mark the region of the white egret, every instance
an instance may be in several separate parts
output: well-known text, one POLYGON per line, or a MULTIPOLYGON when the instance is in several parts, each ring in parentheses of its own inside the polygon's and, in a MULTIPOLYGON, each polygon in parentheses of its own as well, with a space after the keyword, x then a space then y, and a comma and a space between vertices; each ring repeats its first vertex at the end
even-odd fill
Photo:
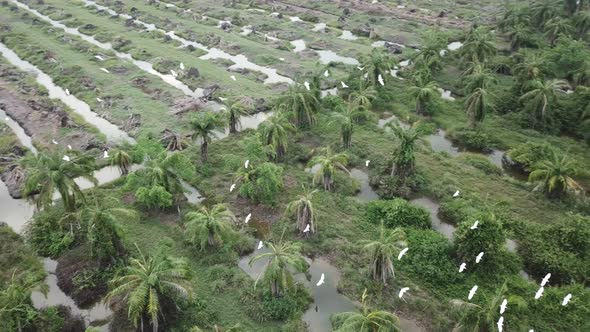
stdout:
POLYGON ((184 70, 185 68, 184 64, 181 62, 179 66, 181 70, 184 70))
POLYGON ((307 224, 306 227, 303 232, 306 233, 310 231, 310 224, 307 224))
POLYGON ((61 159, 68 162, 71 160, 69 156, 65 155, 63 155, 65 156, 61 159))
POLYGON ((366 163, 366 167, 369 167, 370 161, 371 160, 366 160, 365 165, 366 163))
POLYGON ((230 188, 230 192, 231 192, 235 189, 236 185, 237 184, 232 184, 230 188))
POLYGON ((236 81, 236 77, 233 75, 231 75, 230 78, 235 81, 236 81))
POLYGON ((105 68, 101 68, 99 69, 106 73, 111 73, 105 68))
POLYGON ((475 222, 471 227, 472 230, 477 229, 479 221, 477 219, 475 222))
POLYGON ((285 58, 281 58, 283 57, 279 58, 280 61, 285 61, 285 58))
POLYGON ((101 61, 104 61, 104 58, 102 56, 98 55, 96 55, 95 58, 101 61))
POLYGON ((326 77, 329 77, 329 73, 327 69, 324 73, 325 78, 326 77))
POLYGON ((228 98, 219 97, 217 98, 221 101, 226 101, 227 99, 228 98))
POLYGON ((349 86, 348 85, 341 81, 342 88, 348 88, 349 86))
POLYGON ((572 297, 572 294, 567 294, 564 298, 562 302, 562 306, 566 306, 568 304, 572 297))
POLYGON ((405 293, 411 288, 407 287, 403 287, 400 291, 398 295, 399 298, 402 298, 405 293))
POLYGON ((260 240, 257 248, 258 250, 262 249, 264 245, 262 241, 260 240))
POLYGON ((52 143, 56 145, 59 143, 54 139, 52 139, 52 143))
POLYGON ((484 254, 484 252, 480 252, 477 256, 476 259, 476 263, 479 263, 481 260, 484 254))
POLYGON ((103 159, 108 159, 109 157, 108 150, 105 150, 103 155, 103 159))
POLYGON ((402 260, 400 259, 406 254, 409 249, 410 248, 405 247, 407 248, 402 249, 399 254, 398 256, 398 260, 402 260))
POLYGON ((358 69, 362 71, 364 70, 364 67, 357 66, 358 69))
POLYGON ((503 331, 503 324, 504 318, 505 317, 501 316, 498 321, 497 324, 498 331, 501 332, 503 331))
POLYGON ((468 298, 468 300, 471 300, 475 294, 478 288, 478 286, 476 285, 474 286, 473 286, 469 293, 468 298))
POLYGON ((70 94, 69 88, 68 90, 66 87, 65 92, 68 97, 70 94))
POLYGON ((246 224, 250 221, 251 217, 251 213, 249 213, 246 217, 244 221, 245 225, 246 224))
POLYGON ((460 191, 458 190, 453 194, 453 198, 459 197, 460 193, 460 191))
POLYGON ((325 283, 324 282, 325 277, 324 273, 322 273, 320 278, 316 285, 316 286, 320 287, 319 286, 325 283))
POLYGON ((71 145, 67 145, 68 149, 71 150, 72 150, 72 146, 71 145))
POLYGON ((103 102, 103 100, 102 99, 97 97, 96 100, 99 102, 103 102))
POLYGON ((176 78, 178 76, 176 72, 175 71, 171 69, 170 72, 172 76, 176 78))
POLYGON ((545 277, 542 280, 540 285, 542 286, 546 286, 545 285, 549 280, 551 276, 551 273, 547 273, 545 277))
POLYGON ((541 286, 538 291, 537 291, 535 295, 535 299, 539 299, 543 294, 544 290, 544 288, 545 287, 541 286))
POLYGON ((464 271, 466 267, 466 263, 462 263, 460 266, 459 271, 460 273, 464 271))
POLYGON ((246 160, 244 166, 246 168, 248 168, 249 164, 249 160, 246 160))
POLYGON ((381 74, 379 74, 378 77, 378 82, 383 86, 384 86, 384 82, 383 78, 381 74))
POLYGON ((304 83, 305 88, 309 91, 310 89, 310 83, 306 81, 304 83))
POLYGON ((507 307, 508 302, 507 299, 504 299, 501 304, 500 307, 500 314, 503 314, 505 311, 507 307))

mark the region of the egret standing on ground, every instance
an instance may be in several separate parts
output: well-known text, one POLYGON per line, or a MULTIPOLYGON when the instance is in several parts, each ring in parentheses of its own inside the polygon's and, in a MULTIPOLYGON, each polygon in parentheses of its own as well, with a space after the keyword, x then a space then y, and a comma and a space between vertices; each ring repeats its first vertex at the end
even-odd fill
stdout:
POLYGON ((185 68, 184 64, 181 62, 179 66, 181 70, 184 70, 185 68))
POLYGON ((369 167, 370 160, 366 160, 366 161, 365 164, 366 162, 366 167, 369 167))
POLYGON ((264 246, 262 241, 259 241, 259 243, 257 249, 259 250, 263 248, 263 246, 264 246))
POLYGON ((342 88, 348 88, 349 86, 345 84, 345 83, 341 81, 342 88))
POLYGON ((65 156, 61 159, 68 162, 71 160, 69 156, 65 155, 63 155, 65 156))
POLYGON ((460 193, 460 191, 458 190, 453 194, 453 198, 459 197, 460 193))
POLYGON ((329 73, 327 69, 324 73, 325 78, 326 77, 329 77, 329 73))
POLYGON ((236 77, 233 75, 231 75, 230 78, 235 81, 236 81, 236 77))
POLYGON ((246 169, 247 167, 248 169, 249 164, 249 160, 246 160, 244 165, 246 169))
POLYGON ((59 143, 54 139, 52 139, 52 143, 56 145, 59 143))
POLYGON ((310 224, 307 224, 306 227, 303 232, 306 233, 308 233, 310 230, 310 224))
POLYGON ((309 91, 310 91, 310 86, 309 82, 305 81, 304 84, 305 88, 309 91))
POLYGON ((65 92, 68 97, 70 94, 69 88, 68 90, 66 87, 65 92))
POLYGON ((108 159, 109 157, 108 150, 105 150, 103 155, 103 159, 108 159))

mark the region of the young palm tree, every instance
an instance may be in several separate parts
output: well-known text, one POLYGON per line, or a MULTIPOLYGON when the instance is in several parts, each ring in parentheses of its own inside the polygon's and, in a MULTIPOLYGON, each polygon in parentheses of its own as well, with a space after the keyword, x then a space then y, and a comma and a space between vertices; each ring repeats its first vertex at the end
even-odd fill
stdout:
MULTIPOLYGON (((31 301, 31 295, 32 291, 38 289, 40 283, 30 278, 24 279, 15 278, 14 273, 9 284, 3 286, 0 290, 0 319, 1 317, 0 328, 9 331, 15 331, 19 332, 26 331, 31 331, 31 327, 39 316, 39 313, 31 301)), ((47 285, 43 283, 41 289, 45 295, 48 290, 47 285)))
POLYGON ((524 95, 520 97, 520 100, 526 104, 526 106, 532 114, 533 122, 533 127, 538 120, 544 123, 548 112, 551 110, 551 107, 555 102, 557 98, 557 94, 563 94, 569 86, 565 80, 551 80, 547 81, 539 80, 534 80, 528 83, 528 91, 524 95))
POLYGON ((125 222, 133 222, 138 220, 138 215, 135 210, 118 207, 117 199, 110 197, 101 198, 100 200, 94 195, 94 202, 89 202, 80 208, 75 215, 76 218, 86 229, 85 237, 90 246, 92 256, 102 260, 109 258, 113 258, 124 253, 125 251, 122 241, 123 231, 121 224, 125 222))
POLYGON ((541 70, 544 60, 536 54, 534 52, 533 54, 527 55, 523 61, 514 67, 514 72, 518 78, 520 82, 527 82, 539 79, 542 74, 542 70, 541 70))
POLYGON ((235 100, 230 100, 225 103, 225 112, 229 126, 229 133, 237 133, 237 128, 241 125, 239 117, 249 115, 254 106, 252 99, 244 97, 240 97, 239 99, 235 100))
POLYGON ((492 109, 493 105, 488 94, 487 90, 478 87, 469 95, 465 102, 465 110, 468 117, 471 128, 476 128, 478 124, 483 122, 488 111, 492 109))
POLYGON ((393 261, 402 249, 406 246, 405 238, 405 232, 400 228, 396 228, 393 230, 386 229, 382 221, 380 234, 379 238, 375 240, 363 240, 358 243, 362 245, 364 250, 370 254, 371 258, 371 275, 374 280, 380 281, 386 284, 390 277, 395 277, 393 261))
MULTIPOLYGON (((460 312, 461 318, 453 330, 458 332, 469 331, 474 331, 491 332, 497 330, 496 325, 500 316, 499 309, 501 302, 506 298, 511 308, 519 309, 526 306, 526 302, 519 296, 506 296, 507 288, 506 282, 501 286, 494 296, 488 299, 486 298, 483 306, 482 306, 456 299, 449 301, 454 309, 460 312)), ((515 331, 519 323, 514 322, 515 331)))
POLYGON ((393 68, 395 64, 394 59, 390 56, 383 50, 376 48, 374 48, 369 55, 365 57, 362 61, 362 65, 369 74, 369 79, 373 86, 380 86, 378 80, 379 74, 384 80, 388 77, 390 77, 390 72, 393 68))
POLYGON ((548 21, 554 17, 558 15, 557 6, 553 0, 536 0, 531 6, 531 11, 533 22, 539 27, 543 27, 544 23, 548 21))
POLYGON ((235 221, 234 215, 228 210, 224 204, 216 204, 210 209, 203 206, 197 211, 193 211, 186 214, 186 227, 184 232, 189 242, 199 246, 202 251, 207 247, 211 247, 223 243, 223 238, 233 231, 231 222, 235 221))
POLYGON ((578 39, 583 39, 587 34, 590 30, 590 13, 586 11, 580 11, 580 12, 576 14, 573 18, 573 23, 576 33, 578 39))
POLYGON ((335 172, 339 169, 349 174, 350 173, 345 166, 348 161, 348 156, 344 153, 333 153, 330 147, 323 148, 323 155, 316 156, 310 161, 310 165, 320 164, 320 169, 314 174, 313 181, 314 185, 321 183, 324 190, 331 191, 333 188, 335 172))
POLYGON ((188 268, 185 261, 161 255, 145 257, 138 247, 140 257, 130 259, 130 265, 125 268, 123 275, 113 278, 110 283, 112 289, 106 296, 104 301, 109 302, 115 298, 121 298, 126 302, 128 317, 133 323, 135 327, 144 331, 144 323, 151 324, 153 332, 158 332, 160 318, 164 316, 163 309, 175 307, 164 303, 172 301, 178 296, 186 297, 190 295, 190 287, 187 282, 188 268))
POLYGON ((415 68, 422 68, 422 70, 426 70, 428 75, 423 76, 423 78, 439 71, 443 67, 440 49, 446 49, 448 42, 447 36, 435 31, 430 31, 423 36, 424 41, 423 46, 411 57, 411 61, 415 64, 415 68))
POLYGON ((296 131, 296 128, 286 120, 282 114, 275 114, 261 124, 258 131, 260 139, 263 145, 269 146, 273 152, 274 158, 279 159, 285 156, 287 152, 288 142, 288 132, 292 133, 296 131))
POLYGON ((359 107, 355 108, 353 104, 350 104, 348 109, 343 113, 337 112, 333 112, 332 116, 336 124, 340 125, 341 129, 341 142, 344 148, 347 149, 351 147, 352 141, 352 136, 355 124, 369 117, 369 112, 363 107, 359 107))
POLYGON ((494 42, 494 36, 488 31, 481 27, 470 30, 463 47, 459 50, 465 62, 476 61, 483 63, 487 62, 490 58, 496 54, 496 48, 494 42))
POLYGON ((303 194, 298 195, 296 199, 288 204, 286 209, 287 213, 292 215, 296 215, 297 224, 297 228, 301 234, 305 234, 305 230, 309 225, 309 232, 306 234, 311 234, 315 233, 315 212, 313 206, 312 199, 317 190, 307 191, 304 186, 303 190, 303 194))
POLYGON ((530 7, 523 5, 510 5, 505 8, 503 16, 499 22, 498 26, 502 32, 507 32, 510 27, 523 26, 527 26, 531 20, 531 16, 530 7))
POLYGON ((118 166, 119 170, 122 175, 127 175, 131 168, 132 163, 132 159, 130 155, 125 151, 121 149, 111 149, 109 159, 111 166, 118 166))
POLYGON ((541 188, 548 198, 560 198, 569 190, 582 191, 582 187, 572 178, 577 174, 576 164, 565 155, 561 156, 553 150, 550 159, 542 161, 538 164, 533 166, 533 170, 529 176, 529 181, 534 182, 539 182, 539 185, 534 189, 541 188))
POLYGON ((531 28, 527 25, 522 23, 507 27, 506 31, 509 41, 510 39, 511 51, 514 52, 518 52, 522 46, 526 45, 531 43, 533 32, 531 28))
POLYGON ((367 303, 367 291, 365 288, 361 300, 362 308, 360 312, 348 312, 335 314, 330 317, 334 331, 335 332, 401 332, 399 318, 392 313, 384 311, 371 310, 367 303))
POLYGON ((358 90, 352 91, 348 97, 349 104, 350 103, 356 107, 363 107, 367 109, 371 109, 372 101, 377 98, 377 92, 374 86, 367 84, 364 80, 360 79, 359 86, 358 90))
POLYGON ((23 159, 21 165, 25 172, 26 179, 24 184, 23 195, 32 198, 36 205, 37 209, 47 208, 53 204, 53 195, 57 191, 63 200, 65 209, 70 212, 75 211, 77 200, 84 200, 84 195, 80 188, 74 179, 79 177, 84 178, 96 184, 97 182, 93 175, 95 168, 95 159, 87 154, 74 151, 68 151, 67 159, 64 152, 47 152, 40 151, 37 155, 29 154, 23 159))
POLYGON ((390 176, 397 175, 402 183, 408 176, 412 175, 415 169, 415 142, 419 139, 419 134, 415 127, 405 129, 398 125, 391 124, 387 124, 392 128, 393 132, 399 143, 394 151, 393 164, 390 176))
POLYGON ((478 62, 473 62, 463 74, 463 80, 465 85, 464 89, 467 94, 471 93, 478 88, 487 89, 494 84, 496 84, 498 81, 496 77, 493 72, 482 64, 478 62))
POLYGON ((315 113, 318 112, 320 105, 319 99, 316 98, 314 90, 308 90, 302 85, 294 84, 289 87, 288 91, 284 96, 279 98, 277 108, 290 114, 293 119, 294 125, 299 128, 304 128, 309 127, 315 123, 315 113))
POLYGON ((416 114, 421 115, 427 115, 427 111, 426 106, 431 102, 433 98, 438 95, 437 84, 433 81, 424 81, 420 79, 416 79, 414 85, 415 86, 410 87, 410 91, 411 95, 415 98, 416 102, 416 114))
POLYGON ((223 128, 223 121, 218 114, 206 112, 207 113, 198 113, 190 122, 190 126, 193 133, 193 139, 201 139, 201 158, 204 163, 208 160, 208 146, 212 139, 212 138, 217 137, 216 131, 223 128))
MULTIPOLYGON (((273 296, 278 297, 284 294, 294 283, 289 267, 294 269, 299 272, 304 272, 308 269, 308 265, 304 258, 300 253, 300 246, 295 243, 281 241, 277 244, 266 242, 271 251, 267 253, 263 253, 250 258, 249 265, 259 260, 263 259, 268 260, 268 262, 262 276, 262 280, 270 289, 273 296)), ((256 286, 261 277, 259 275, 255 283, 256 286)))
MULTIPOLYGON (((194 174, 194 168, 186 156, 178 152, 170 153, 162 152, 154 158, 148 158, 144 165, 144 167, 135 173, 140 180, 148 183, 153 186, 161 186, 167 190, 170 194, 177 194, 183 192, 183 187, 181 181, 182 178, 191 178, 194 174)), ((134 177, 132 175, 129 181, 134 181, 134 177)))
POLYGON ((544 23, 545 37, 549 40, 551 46, 555 46, 556 41, 561 37, 565 37, 570 36, 574 33, 574 29, 569 20, 559 17, 555 17, 544 23))

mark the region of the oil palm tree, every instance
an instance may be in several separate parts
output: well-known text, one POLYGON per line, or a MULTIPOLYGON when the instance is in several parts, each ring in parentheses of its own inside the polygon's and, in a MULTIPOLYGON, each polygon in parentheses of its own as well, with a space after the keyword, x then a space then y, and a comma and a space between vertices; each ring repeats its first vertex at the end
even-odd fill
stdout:
POLYGON ((262 143, 263 144, 271 148, 273 157, 277 159, 284 157, 287 152, 288 142, 288 132, 292 133, 296 131, 296 128, 286 120, 282 113, 275 114, 261 124, 258 130, 259 136, 262 143))
POLYGON ((188 179, 194 177, 195 170, 187 156, 178 152, 170 153, 162 152, 154 158, 148 157, 143 168, 128 177, 128 183, 133 183, 136 181, 153 186, 161 186, 172 195, 184 192, 181 180, 183 178, 188 179))
POLYGON ((537 0, 530 6, 531 10, 532 19, 538 27, 543 27, 544 23, 548 21, 554 17, 558 15, 557 6, 553 0, 537 0))
POLYGON ((531 28, 527 25, 520 22, 519 24, 507 27, 506 30, 507 35, 510 42, 511 52, 518 52, 522 46, 530 44, 532 39, 533 32, 531 28))
MULTIPOLYGON (((460 318, 453 331, 462 332, 473 331, 492 332, 497 330, 496 325, 500 315, 499 310, 500 305, 506 298, 510 307, 518 310, 526 306, 526 302, 519 296, 506 296, 507 290, 507 284, 505 281, 498 290, 492 297, 484 299, 483 305, 479 305, 472 303, 456 299, 450 301, 452 307, 460 313, 460 318)), ((514 323, 515 330, 519 323, 514 323)))
POLYGON ((234 215, 227 208, 224 204, 216 204, 210 209, 204 206, 197 211, 193 211, 186 214, 186 220, 185 236, 189 241, 195 245, 199 245, 201 250, 203 250, 208 247, 212 247, 223 243, 223 238, 233 232, 232 224, 235 220, 234 215))
MULTIPOLYGON (((11 281, 0 289, 0 329, 7 331, 32 331, 31 327, 39 316, 39 311, 33 305, 31 298, 32 291, 39 288, 39 282, 31 278, 20 279, 13 274, 11 281)), ((48 288, 44 282, 40 290, 46 295, 48 288)))
POLYGON ((573 23, 576 33, 578 39, 583 39, 587 34, 590 30, 590 13, 586 11, 579 11, 573 18, 573 23))
POLYGON ((379 238, 375 240, 363 240, 358 243, 363 246, 363 250, 369 253, 371 261, 370 266, 371 275, 374 280, 379 281, 386 284, 390 277, 395 277, 393 261, 399 253, 406 245, 405 238, 406 240, 405 232, 400 228, 396 228, 392 230, 386 229, 382 221, 379 238))
POLYGON ((467 94, 471 93, 478 88, 487 89, 498 82, 497 78, 491 70, 482 64, 478 62, 473 62, 463 74, 463 81, 465 85, 464 89, 467 94))
POLYGON ((102 198, 99 200, 94 193, 93 201, 82 206, 76 214, 76 218, 86 229, 85 236, 90 248, 92 256, 102 260, 115 257, 124 253, 125 250, 122 242, 122 238, 124 233, 121 224, 128 222, 134 222, 138 220, 138 215, 136 211, 118 206, 117 199, 110 197, 102 198))
POLYGON ((476 128, 478 124, 483 122, 487 113, 492 109, 493 109, 493 105, 490 99, 491 99, 486 89, 478 87, 469 95, 465 102, 465 110, 467 115, 469 119, 469 123, 471 128, 476 128))
POLYGON ((524 59, 521 63, 517 64, 514 68, 514 73, 518 76, 519 81, 523 82, 527 82, 539 79, 543 75, 542 68, 544 60, 535 53, 529 54, 531 55, 525 53, 524 59))
POLYGON ((341 141, 343 148, 347 149, 351 147, 352 143, 352 136, 354 129, 356 123, 361 122, 369 117, 370 112, 364 107, 356 107, 352 104, 350 104, 347 110, 343 112, 333 112, 332 115, 334 123, 340 126, 341 141))
POLYGON ((235 100, 231 99, 225 102, 225 114, 227 118, 229 129, 230 134, 237 132, 237 128, 241 125, 239 117, 249 115, 254 108, 254 101, 250 98, 245 97, 241 97, 235 100))
POLYGON ((337 169, 340 169, 348 174, 350 173, 345 166, 348 162, 348 155, 344 153, 333 153, 330 147, 323 148, 323 154, 315 157, 310 162, 311 166, 319 164, 320 166, 319 170, 314 174, 313 181, 314 185, 321 183, 324 190, 331 191, 333 188, 335 174, 337 169))
POLYGON ((118 167, 121 174, 123 175, 127 175, 131 168, 132 163, 132 159, 128 152, 122 149, 111 149, 109 157, 110 165, 118 167))
POLYGON ((391 171, 391 176, 395 175, 403 182, 408 176, 412 175, 415 169, 415 144, 419 137, 419 132, 416 130, 415 126, 407 129, 395 124, 389 123, 388 125, 392 130, 398 142, 397 146, 394 150, 393 155, 393 165, 391 171))
POLYGON ((199 113, 193 117, 190 122, 190 126, 193 133, 192 135, 193 139, 201 139, 201 158, 204 163, 208 160, 208 146, 214 137, 217 137, 216 131, 223 128, 223 120, 218 114, 206 112, 207 113, 199 113))
POLYGON ((578 9, 578 0, 564 0, 564 9, 569 16, 573 16, 574 14, 578 9))
POLYGON ((570 190, 579 191, 583 190, 582 188, 573 178, 578 172, 575 162, 571 160, 565 155, 561 156, 556 152, 552 151, 549 159, 541 162, 533 166, 533 170, 529 175, 529 181, 539 183, 535 189, 541 188, 548 198, 560 198, 570 190))
POLYGON ((316 96, 314 90, 307 90, 303 85, 293 84, 284 96, 280 97, 277 104, 277 108, 282 111, 287 112, 293 120, 294 125, 299 128, 307 128, 314 124, 316 119, 315 115, 318 111, 320 106, 319 100, 316 96))
POLYGON ((556 41, 561 37, 565 37, 570 36, 574 33, 574 29, 571 24, 570 20, 559 17, 555 17, 545 22, 544 27, 544 34, 550 43, 551 46, 555 46, 556 41))
POLYGON ((291 214, 296 216, 296 222, 297 228, 301 234, 305 234, 305 230, 309 225, 309 230, 308 234, 312 234, 315 233, 315 211, 313 207, 312 199, 317 190, 307 190, 303 186, 303 194, 298 195, 296 199, 288 204, 286 209, 287 213, 291 214))
POLYGON ((355 90, 349 94, 348 99, 349 103, 356 107, 363 107, 367 109, 371 109, 372 101, 377 98, 377 92, 374 86, 367 84, 364 80, 360 79, 359 86, 358 90, 355 90))
POLYGON ((421 68, 428 71, 427 77, 443 68, 442 62, 441 49, 447 49, 448 40, 447 36, 436 31, 428 31, 423 37, 424 42, 422 47, 410 58, 417 68, 421 68))
POLYGON ((532 114, 533 127, 538 121, 544 123, 547 115, 551 108, 555 103, 558 94, 563 94, 569 86, 565 80, 532 80, 527 85, 527 91, 520 99, 526 106, 532 114))
POLYGON ((362 308, 360 312, 348 312, 335 314, 330 317, 334 332, 401 332, 402 330, 400 326, 399 318, 392 313, 385 311, 372 310, 367 303, 368 296, 365 288, 361 300, 362 308))
POLYGON ((87 154, 74 151, 68 151, 68 155, 61 151, 47 152, 40 151, 37 155, 29 154, 22 160, 21 166, 25 171, 26 179, 24 183, 23 194, 26 197, 31 197, 36 205, 37 209, 47 208, 53 204, 53 195, 57 191, 62 198, 66 211, 73 212, 76 208, 76 204, 77 200, 84 200, 84 194, 74 179, 79 177, 84 178, 97 185, 97 181, 92 174, 95 169, 95 159, 91 156, 87 154))
POLYGON ((109 302, 116 298, 121 298, 126 302, 128 317, 133 323, 135 327, 144 331, 144 324, 151 325, 153 332, 158 332, 160 320, 164 316, 163 309, 176 307, 168 303, 178 297, 189 297, 191 290, 187 282, 188 268, 185 261, 162 255, 146 256, 137 248, 139 252, 139 258, 132 258, 129 265, 124 270, 123 274, 112 279, 110 283, 112 289, 106 296, 104 301, 109 302))
POLYGON ((460 49, 460 53, 465 62, 476 61, 482 63, 486 63, 490 58, 496 54, 496 48, 494 42, 494 36, 487 30, 482 27, 477 27, 479 28, 472 29, 469 33, 462 48, 460 49))
POLYGON ((433 81, 425 81, 419 78, 415 80, 414 85, 410 87, 410 91, 411 95, 415 98, 416 106, 415 105, 416 114, 421 115, 427 115, 427 107, 430 102, 438 95, 437 84, 433 81))
POLYGON ((499 29, 503 32, 507 32, 511 27, 515 27, 521 25, 528 25, 530 21, 531 17, 531 12, 529 7, 524 5, 510 5, 505 8, 503 15, 498 25, 499 29))
POLYGON ((590 86, 590 60, 586 60, 582 65, 577 68, 576 69, 572 74, 574 83, 578 86, 590 86))
POLYGON ((369 79, 373 86, 379 86, 378 80, 379 74, 384 80, 390 76, 390 72, 393 68, 395 66, 395 62, 393 58, 383 50, 378 48, 374 48, 368 56, 364 57, 361 62, 367 73, 369 73, 369 79))
POLYGON ((249 265, 259 260, 268 260, 263 274, 258 276, 255 283, 257 285, 261 278, 263 283, 269 287, 273 296, 278 297, 284 294, 290 288, 295 284, 289 268, 291 268, 298 272, 304 272, 308 269, 308 265, 304 258, 300 253, 301 248, 298 244, 289 242, 280 241, 277 245, 271 242, 266 242, 270 252, 260 254, 253 257, 249 260, 249 265))

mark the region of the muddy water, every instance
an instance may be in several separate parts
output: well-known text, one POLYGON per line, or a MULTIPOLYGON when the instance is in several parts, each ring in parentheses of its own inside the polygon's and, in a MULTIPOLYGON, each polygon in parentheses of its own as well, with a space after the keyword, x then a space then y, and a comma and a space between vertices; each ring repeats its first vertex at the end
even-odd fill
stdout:
POLYGON ((366 202, 379 199, 378 195, 369 184, 369 175, 365 171, 358 169, 354 168, 350 170, 351 176, 353 178, 360 182, 360 192, 355 197, 361 201, 366 202))
MULTIPOLYGON (((41 292, 37 291, 32 292, 31 299, 35 308, 40 309, 51 306, 62 305, 68 307, 74 315, 79 315, 83 317, 87 325, 93 325, 93 323, 99 325, 105 320, 109 319, 113 312, 104 303, 98 303, 88 309, 82 309, 78 307, 72 298, 68 296, 61 290, 57 284, 57 277, 55 273, 57 266, 57 261, 48 258, 43 259, 44 268, 48 275, 44 282, 50 287, 46 297, 41 292)), ((98 327, 99 331, 108 331, 107 326, 98 327)))
POLYGON ((193 91, 186 85, 177 79, 172 75, 164 75, 154 69, 152 65, 148 62, 136 60, 129 54, 115 51, 110 43, 103 43, 98 41, 92 37, 81 33, 75 28, 70 28, 59 22, 55 21, 22 3, 15 0, 12 1, 20 7, 29 11, 38 17, 54 26, 63 30, 69 34, 77 36, 86 41, 102 49, 113 51, 118 58, 129 60, 136 66, 147 73, 160 77, 164 82, 180 90, 186 95, 194 97, 203 97, 203 89, 198 89, 193 91))
MULTIPOLYGON (((315 259, 306 258, 309 264, 309 271, 312 280, 308 281, 303 274, 298 273, 294 276, 296 281, 301 283, 310 290, 313 300, 313 302, 303 316, 303 321, 308 325, 309 331, 318 332, 329 332, 333 330, 330 321, 330 316, 336 313, 356 311, 358 303, 352 301, 344 295, 340 294, 337 287, 342 275, 339 270, 325 259, 320 257, 315 259), (324 276, 324 284, 318 287, 316 285, 323 272, 324 276)), ((249 255, 241 258, 238 263, 239 267, 243 269, 249 276, 255 280, 262 277, 268 260, 260 260, 254 263, 250 267, 248 264, 250 258, 263 253, 269 253, 270 249, 265 246, 249 255)), ((425 331, 417 325, 415 321, 404 319, 400 317, 400 321, 403 331, 408 332, 421 332, 425 331)))
POLYGON ((185 191, 185 196, 190 204, 198 204, 202 202, 205 198, 199 193, 197 189, 193 187, 186 182, 182 180, 180 181, 182 185, 182 186, 185 191))
POLYGON ((349 40, 357 40, 358 38, 358 37, 354 35, 351 31, 345 30, 343 30, 341 36, 339 36, 340 39, 349 40))
POLYGON ((340 62, 349 65, 358 65, 360 64, 358 60, 354 58, 341 56, 330 50, 316 50, 315 52, 319 55, 320 59, 319 61, 323 64, 328 64, 331 62, 340 62))
POLYGON ((326 23, 319 23, 315 24, 313 29, 312 30, 312 31, 317 32, 325 32, 326 27, 327 27, 326 23))
MULTIPOLYGON (((187 40, 174 34, 174 31, 166 31, 159 29, 153 24, 149 24, 138 20, 134 20, 134 23, 144 26, 149 31, 155 30, 164 33, 173 39, 181 42, 183 47, 192 46, 208 53, 199 58, 204 60, 215 59, 226 59, 235 63, 230 68, 238 69, 238 68, 251 70, 265 74, 267 77, 264 83, 268 84, 279 83, 292 83, 293 81, 289 78, 278 74, 276 69, 266 67, 255 64, 249 61, 246 56, 240 54, 234 56, 216 48, 209 48, 197 42, 187 40)), ((105 10, 112 15, 119 15, 124 18, 129 19, 133 17, 124 14, 120 14, 113 10, 89 0, 82 0, 88 6, 92 5, 101 10, 105 10)))
POLYGON ((102 118, 92 111, 89 105, 72 95, 67 95, 63 89, 55 84, 51 78, 35 66, 28 62, 21 59, 11 50, 2 43, 0 43, 0 53, 13 65, 22 70, 31 72, 35 74, 37 83, 43 86, 48 90, 50 99, 58 99, 84 118, 85 121, 93 125, 111 141, 123 141, 134 142, 134 140, 123 131, 113 124, 102 118))
POLYGON ((0 180, 0 206, 1 208, 0 221, 4 222, 14 230, 15 232, 20 233, 23 229, 24 224, 34 215, 34 208, 28 201, 21 199, 14 199, 10 196, 7 188, 4 182, 0 180))
POLYGON ((454 237, 455 226, 445 222, 441 221, 439 217, 438 217, 440 205, 429 198, 425 197, 414 199, 409 202, 414 205, 419 206, 425 209, 430 213, 431 219, 432 228, 443 235, 448 239, 452 241, 454 237))
POLYGON ((446 152, 452 156, 457 156, 460 151, 458 147, 453 144, 450 140, 446 138, 446 133, 443 129, 438 129, 436 133, 432 135, 427 136, 426 139, 431 143, 432 149, 436 152, 446 152))
POLYGON ((335 87, 331 89, 326 89, 321 91, 321 98, 325 98, 327 96, 337 96, 339 91, 337 87, 335 87))
POLYGON ((24 129, 15 121, 6 114, 4 110, 0 109, 0 121, 3 121, 14 133, 17 137, 20 143, 36 155, 37 150, 33 144, 31 137, 27 135, 24 129))

